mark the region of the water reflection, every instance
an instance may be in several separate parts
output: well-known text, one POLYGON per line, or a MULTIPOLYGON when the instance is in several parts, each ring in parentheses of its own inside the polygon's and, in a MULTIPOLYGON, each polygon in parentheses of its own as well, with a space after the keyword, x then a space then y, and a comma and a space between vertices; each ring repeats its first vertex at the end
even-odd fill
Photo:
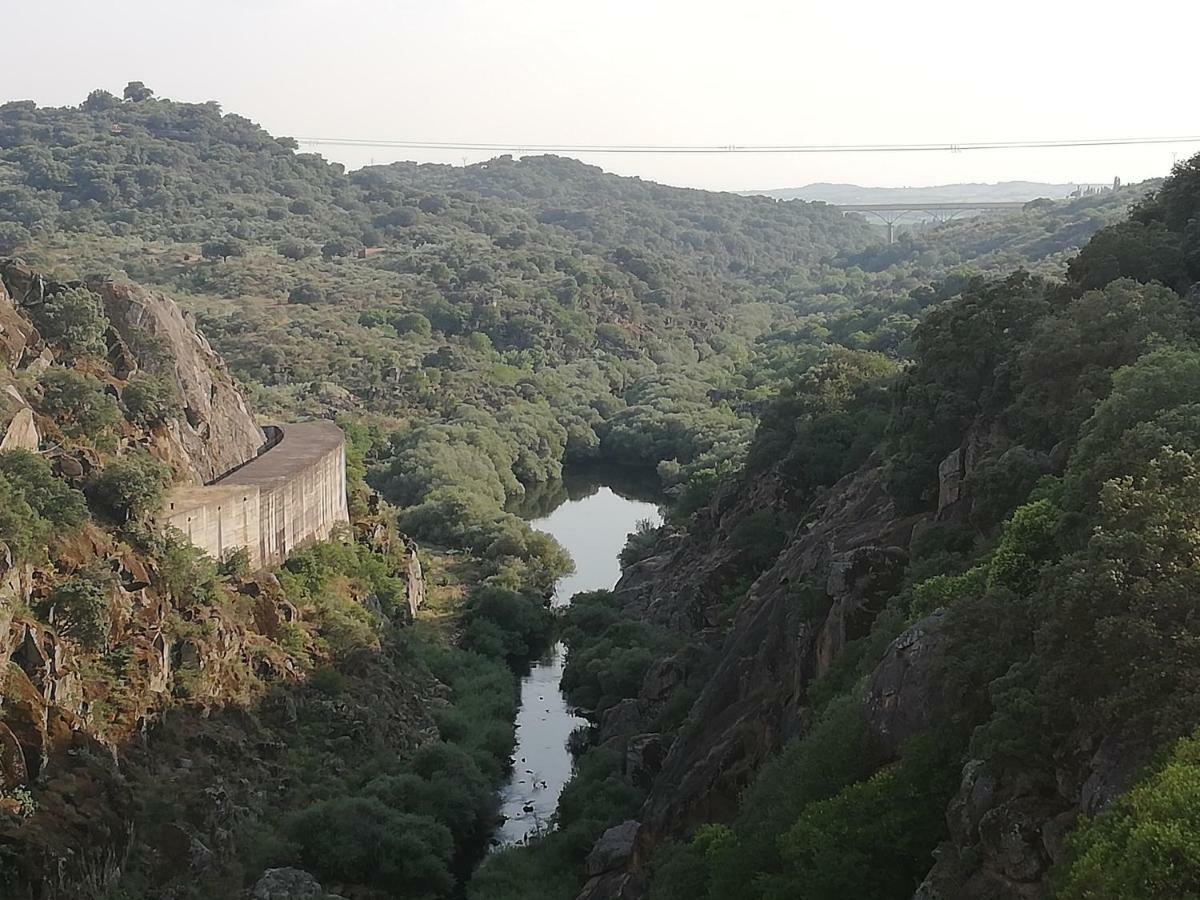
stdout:
POLYGON ((580 501, 596 494, 603 487, 608 487, 615 495, 628 500, 656 504, 661 498, 660 480, 652 469, 596 465, 567 470, 561 480, 541 483, 527 487, 524 495, 511 501, 507 510, 530 521, 546 518, 554 511, 568 501, 580 501))
MULTIPOLYGON (((656 503, 641 498, 653 498, 649 479, 629 477, 629 472, 576 473, 560 482, 530 490, 517 509, 537 528, 551 534, 569 551, 576 564, 576 572, 559 583, 552 603, 563 606, 576 592, 613 587, 620 574, 617 556, 627 537, 644 518, 657 524, 662 520, 656 503)), ((565 745, 572 730, 586 722, 570 710, 559 688, 566 653, 561 643, 533 665, 521 682, 521 705, 517 720, 517 744, 512 775, 501 794, 501 811, 506 818, 495 838, 501 844, 517 843, 546 827, 557 805, 562 788, 571 775, 572 761, 565 745)))

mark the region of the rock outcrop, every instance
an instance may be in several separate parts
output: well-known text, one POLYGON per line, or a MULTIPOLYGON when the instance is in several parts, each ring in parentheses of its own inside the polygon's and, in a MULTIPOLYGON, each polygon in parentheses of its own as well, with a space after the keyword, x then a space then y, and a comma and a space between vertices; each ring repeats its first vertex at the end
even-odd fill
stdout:
MULTIPOLYGON (((108 346, 108 362, 117 385, 131 377, 139 368, 150 368, 173 383, 183 405, 183 416, 173 418, 147 438, 155 454, 172 465, 179 477, 199 485, 208 482, 253 458, 267 441, 223 361, 170 298, 162 293, 96 276, 83 282, 60 283, 50 280, 21 261, 0 259, 0 353, 10 372, 25 371, 36 375, 55 363, 55 357, 23 310, 67 288, 85 286, 100 297, 110 324, 105 339, 108 346)), ((24 424, 12 438, 28 444, 32 437, 24 424)))
POLYGON ((250 900, 341 900, 340 896, 327 893, 312 875, 302 870, 284 867, 266 870, 250 892, 250 900))
POLYGON ((187 321, 178 306, 164 294, 134 285, 96 277, 87 279, 87 286, 102 298, 105 311, 125 347, 145 355, 150 347, 168 369, 183 401, 184 416, 169 423, 167 444, 171 455, 177 457, 197 483, 207 483, 256 457, 267 441, 221 358, 211 347, 206 339, 187 321))
MULTIPOLYGON (((685 723, 672 742, 643 807, 636 841, 623 872, 635 875, 655 845, 704 822, 729 820, 736 810, 739 796, 765 761, 810 724, 805 693, 810 682, 824 670, 846 642, 867 633, 876 614, 900 582, 913 529, 924 517, 899 515, 884 486, 882 471, 873 467, 842 479, 815 502, 773 566, 754 582, 724 640, 711 654, 711 669, 685 723)), ((677 546, 668 559, 653 558, 627 574, 616 590, 621 601, 657 622, 706 628, 711 612, 712 585, 728 580, 723 570, 737 563, 720 545, 738 517, 765 506, 783 508, 785 488, 767 476, 738 498, 717 499, 708 513, 711 544, 689 538, 677 546)), ((653 703, 645 695, 610 710, 601 725, 602 737, 628 736, 645 723, 653 703)), ((609 874, 594 880, 589 897, 615 897, 632 888, 609 874)), ((676 660, 668 667, 674 683, 689 676, 676 660)), ((650 671, 642 692, 666 676, 659 666, 650 671)))
POLYGON ((945 713, 940 667, 944 656, 943 630, 945 611, 937 611, 911 626, 892 642, 872 674, 864 701, 865 717, 873 749, 882 763, 897 759, 901 748, 906 741, 924 732, 945 713))

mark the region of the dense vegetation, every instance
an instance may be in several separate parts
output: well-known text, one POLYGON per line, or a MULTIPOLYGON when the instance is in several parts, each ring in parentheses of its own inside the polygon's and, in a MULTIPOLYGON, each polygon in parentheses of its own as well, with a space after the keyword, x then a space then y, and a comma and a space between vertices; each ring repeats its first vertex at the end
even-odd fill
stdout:
MULTIPOLYGON (((515 665, 542 650, 552 630, 545 588, 569 569, 570 560, 543 535, 536 578, 509 570, 510 588, 479 584, 473 561, 429 589, 432 603, 444 592, 464 592, 459 642, 433 623, 410 621, 408 544, 394 531, 394 511, 368 500, 362 454, 373 438, 369 428, 349 427, 348 484, 357 530, 292 554, 277 575, 249 572, 245 549, 214 561, 153 523, 174 475, 156 440, 183 415, 175 384, 143 370, 126 379, 114 372, 103 335, 113 333, 98 297, 85 289, 51 284, 29 315, 54 355, 37 373, 0 368, 12 396, 27 397, 51 454, 13 448, 0 453, 0 540, 7 583, 0 605, 5 651, 14 657, 0 688, 5 704, 19 702, 34 715, 7 717, 23 740, 6 744, 6 781, 0 788, 0 894, 39 897, 51 877, 68 895, 112 898, 234 896, 270 866, 299 866, 371 895, 453 896, 489 840, 514 743, 515 665), (78 712, 48 704, 36 687, 65 670, 78 712), (170 862, 180 840, 203 847, 203 872, 170 862), (18 657, 9 641, 29 628, 34 650, 18 657), (60 735, 42 737, 37 722, 60 715, 60 735), (58 669, 39 667, 42 640, 58 669), (65 738, 69 763, 49 759, 65 738), (43 857, 65 847, 48 875, 43 857), (25 780, 26 759, 45 769, 25 780), (92 868, 116 853, 121 866, 92 868), (163 682, 152 686, 153 659, 163 682), (72 468, 73 451, 89 463, 72 468)), ((9 323, 21 317, 4 294, 9 323)))
MULTIPOLYGON (((1200 318, 1185 292, 1200 276, 1186 249, 1196 218, 1200 169, 1195 160, 1177 168, 1160 192, 1134 210, 1131 222, 1103 230, 1071 264, 1067 283, 1048 282, 1023 274, 971 285, 961 297, 933 311, 913 335, 913 365, 892 381, 894 399, 885 437, 871 419, 871 395, 842 399, 864 436, 885 452, 896 497, 918 511, 936 500, 938 462, 970 432, 993 435, 973 469, 971 515, 912 562, 906 585, 849 657, 857 671, 833 670, 809 692, 825 713, 811 731, 761 772, 731 826, 712 826, 659 854, 653 894, 657 898, 908 897, 929 868, 932 850, 945 836, 945 808, 965 759, 981 760, 1000 777, 1020 777, 1047 796, 1086 768, 1086 748, 1100 738, 1135 748, 1143 760, 1192 732, 1200 710, 1194 709, 1194 533, 1197 438, 1193 429, 1200 318), (948 647, 940 677, 949 695, 939 730, 905 750, 898 762, 877 772, 871 764, 857 692, 887 639, 936 608, 944 609, 948 647), (1153 231, 1161 254, 1126 262, 1124 240, 1153 231)), ((1144 897, 1185 896, 1196 882, 1190 744, 1185 742, 1150 780, 1076 834, 1061 882, 1061 897, 1144 897)), ((783 407, 801 427, 785 432, 771 415, 757 436, 808 476, 828 484, 839 472, 823 470, 821 441, 815 449, 791 406, 783 407)))
MULTIPOLYGON (((1194 768, 1187 739, 1196 722, 1192 632, 1200 372, 1194 295, 1200 162, 1188 162, 1121 222, 1137 190, 1058 203, 1034 202, 1015 215, 952 223, 883 244, 868 224, 824 206, 665 188, 548 156, 460 168, 399 164, 350 174, 214 105, 160 101, 141 85, 120 100, 99 90, 77 108, 0 105, 0 249, 67 273, 118 270, 180 296, 266 413, 339 417, 351 427, 354 509, 367 507, 365 478, 398 506, 402 530, 466 554, 472 581, 452 636, 428 623, 402 628, 394 560, 351 540, 297 554, 280 575, 280 588, 305 616, 278 643, 308 677, 279 722, 264 716, 265 746, 289 745, 287 790, 252 809, 237 833, 246 837, 218 889, 235 890, 267 865, 296 864, 349 891, 406 896, 454 896, 490 829, 494 794, 512 752, 513 664, 538 651, 554 628, 542 600, 570 560, 512 511, 514 501, 570 464, 599 459, 653 466, 676 502, 668 528, 638 535, 624 554, 631 564, 687 531, 720 485, 778 476, 790 494, 787 510, 756 510, 728 536, 740 564, 712 633, 728 628, 754 577, 768 569, 820 489, 864 465, 884 464, 888 488, 904 511, 927 511, 937 500, 939 462, 971 432, 991 435, 970 475, 970 515, 934 527, 914 547, 902 588, 810 693, 812 726, 757 775, 733 821, 706 825, 653 859, 652 893, 659 898, 906 897, 928 869, 964 759, 983 759, 1052 793, 1081 739, 1106 734, 1139 739, 1153 754, 1183 740, 1136 793, 1080 830, 1061 873, 1064 896, 1156 896, 1154 829, 1179 834, 1177 856, 1195 855, 1182 817, 1194 768), (862 680, 893 636, 934 609, 946 610, 948 716, 882 769, 870 763, 861 711, 862 680), (425 739, 405 748, 366 738, 358 715, 395 696, 419 697, 430 718, 425 739)), ((147 455, 124 451, 77 490, 66 490, 31 456, 0 456, 3 540, 23 559, 92 519, 146 544, 182 609, 249 614, 235 595, 236 560, 216 568, 140 531, 167 478, 147 455)), ((113 397, 87 367, 103 348, 103 320, 93 295, 72 289, 36 313, 40 330, 76 367, 46 370, 28 394, 68 443, 111 454, 124 427, 151 428, 179 413, 176 399, 148 374, 113 397)), ((574 897, 588 850, 607 826, 636 815, 649 785, 628 777, 618 749, 588 747, 545 839, 490 859, 467 889, 480 900, 574 897)), ((572 651, 564 684, 572 700, 597 717, 637 693, 657 659, 710 652, 713 634, 684 634, 625 616, 610 593, 580 596, 561 624, 572 651)), ((50 599, 63 633, 116 668, 129 662, 104 644, 107 571, 83 569, 57 581, 50 599)), ((683 726, 696 685, 674 691, 655 726, 666 735, 683 726)), ((126 894, 144 896, 153 859, 128 868, 126 894)), ((184 702, 204 688, 200 672, 182 671, 174 688, 184 702)), ((150 831, 170 821, 170 810, 150 804, 139 819, 150 831)))
POLYGON ((867 223, 826 206, 676 189, 612 175, 560 158, 499 159, 463 168, 400 163, 348 173, 216 106, 157 99, 142 85, 119 98, 98 90, 77 108, 39 108, 25 101, 0 106, 0 252, 16 251, 69 272, 111 269, 168 289, 197 310, 203 328, 267 413, 345 416, 374 423, 378 440, 369 455, 373 482, 404 509, 405 530, 488 557, 496 583, 544 579, 541 544, 503 506, 530 484, 558 477, 564 463, 600 458, 659 467, 666 488, 680 490, 690 481, 698 503, 714 472, 739 464, 765 403, 836 345, 897 357, 923 311, 955 292, 975 269, 994 270, 1018 259, 1056 273, 1086 235, 1116 218, 1138 192, 1035 205, 1013 217, 956 223, 888 247, 867 223), (947 278, 942 291, 925 286, 947 278))
MULTIPOLYGON (((946 810, 967 759, 1039 798, 1049 818, 1074 801, 1047 799, 1087 776, 1090 755, 1101 739, 1144 763, 1179 743, 1141 786, 1077 830, 1055 880, 1059 896, 1146 898, 1189 895, 1197 880, 1194 803, 1195 639, 1197 466, 1196 399, 1200 394, 1200 317, 1188 289, 1197 281, 1195 222, 1200 219, 1200 159, 1178 166, 1159 192, 1136 207, 1129 221, 1102 230, 1071 263, 1066 282, 1021 273, 963 284, 960 296, 930 311, 907 345, 913 362, 904 369, 877 355, 842 349, 800 374, 764 412, 740 478, 780 477, 795 509, 875 455, 903 512, 920 512, 937 504, 940 460, 974 433, 979 448, 966 484, 970 505, 916 541, 905 579, 866 637, 851 642, 835 665, 808 689, 816 722, 758 774, 732 822, 705 826, 660 850, 652 863, 651 896, 657 899, 908 898, 931 867, 933 850, 947 838, 946 810), (935 674, 944 692, 938 724, 881 769, 868 740, 862 703, 863 682, 892 638, 937 609, 947 643, 935 674)), ((621 673, 626 660, 641 670, 679 647, 679 640, 583 596, 565 683, 587 708, 602 710, 616 699, 637 696, 642 679, 621 673)), ((475 897, 518 897, 521 880, 541 886, 533 897, 568 897, 579 888, 586 844, 572 852, 567 841, 582 819, 566 807, 559 832, 487 865, 474 883, 475 897)), ((609 815, 592 832, 636 814, 637 793, 623 804, 594 806, 609 815)), ((573 789, 594 788, 592 769, 608 750, 588 750, 573 789)), ((629 563, 655 550, 653 535, 635 537, 626 553, 629 563)))

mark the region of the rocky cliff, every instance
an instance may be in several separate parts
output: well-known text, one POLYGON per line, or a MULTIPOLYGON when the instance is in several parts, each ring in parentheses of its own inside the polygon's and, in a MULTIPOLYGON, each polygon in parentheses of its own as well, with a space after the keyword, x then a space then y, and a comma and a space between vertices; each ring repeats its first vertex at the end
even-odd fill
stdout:
MULTIPOLYGON (((0 262, 0 385, 9 408, 2 449, 25 451, 26 469, 49 480, 38 489, 78 496, 80 521, 29 547, 8 518, 0 526, 0 893, 13 900, 99 897, 133 867, 152 883, 144 896, 183 897, 198 878, 223 891, 222 868, 242 850, 233 843, 237 824, 289 789, 288 747, 314 719, 335 735, 354 731, 362 753, 402 753, 434 738, 432 679, 379 654, 361 653, 335 701, 306 685, 306 675, 331 657, 329 638, 319 633, 321 610, 290 595, 271 573, 219 576, 211 560, 141 522, 85 513, 80 486, 91 500, 95 477, 117 461, 143 456, 167 465, 178 483, 205 482, 253 457, 265 438, 220 359, 165 295, 102 278, 65 284, 44 277, 18 261, 0 262), (40 334, 30 310, 83 287, 102 300, 104 355, 75 353, 40 334), (152 423, 130 416, 127 391, 146 370, 165 382, 178 401, 152 423), (47 400, 49 377, 62 371, 84 380, 71 410, 47 400), (63 417, 102 403, 111 409, 102 431, 70 429, 63 417)), ((422 601, 425 587, 415 546, 394 534, 383 516, 359 522, 360 544, 402 580, 400 617, 422 601)), ((321 602, 358 628, 358 640, 378 644, 378 634, 362 623, 388 621, 379 597, 351 570, 321 602)), ((273 897, 278 876, 265 881, 260 895, 273 897)), ((82 306, 93 328, 101 313, 82 306)))
MULTIPOLYGON (((655 696, 667 696, 660 683, 667 669, 675 682, 691 679, 703 686, 682 727, 675 734, 645 803, 625 867, 593 878, 583 896, 589 898, 638 896, 639 869, 662 842, 707 822, 727 821, 736 813, 739 797, 761 766, 789 740, 805 733, 809 723, 807 687, 829 668, 848 638, 862 637, 900 580, 912 534, 929 517, 898 515, 876 466, 840 480, 815 502, 772 566, 754 581, 725 634, 713 624, 721 586, 735 578, 743 566, 728 537, 739 521, 763 508, 786 509, 791 499, 782 481, 769 475, 721 492, 686 537, 666 553, 649 558, 627 572, 615 590, 627 609, 682 629, 699 628, 713 646, 701 672, 668 664, 654 667, 638 701, 638 715, 630 716, 629 707, 613 711, 630 719, 618 730, 634 734, 655 718, 655 696)), ((612 739, 618 729, 610 712, 605 736, 612 739)))
POLYGON ((53 364, 54 354, 23 311, 47 302, 46 298, 72 286, 86 286, 101 298, 109 325, 104 337, 110 370, 114 380, 127 381, 140 369, 150 369, 169 378, 181 402, 183 415, 166 421, 162 429, 143 437, 163 460, 171 464, 181 478, 202 485, 253 458, 267 441, 221 358, 187 320, 175 302, 162 293, 99 276, 68 284, 55 282, 17 260, 0 260, 0 323, 10 373, 37 372, 53 364))
MULTIPOLYGON (((787 510, 792 501, 784 482, 772 471, 727 487, 692 521, 686 534, 666 537, 657 554, 628 569, 615 591, 626 612, 684 632, 708 648, 699 656, 678 654, 651 667, 637 699, 624 701, 608 712, 600 724, 600 739, 636 751, 652 736, 666 756, 637 771, 650 777, 649 792, 637 818, 609 830, 596 845, 581 900, 628 900, 645 896, 647 865, 665 841, 687 837, 700 825, 733 821, 744 793, 764 764, 813 725, 812 684, 838 666, 847 645, 872 633, 876 620, 901 587, 915 540, 935 526, 967 521, 976 499, 972 492, 981 458, 1002 454, 1009 443, 994 423, 979 421, 940 465, 937 509, 903 515, 887 489, 884 469, 874 461, 824 490, 802 514, 774 563, 755 579, 728 627, 718 626, 722 590, 746 569, 732 536, 740 522, 762 509, 787 510), (683 724, 671 733, 647 735, 672 687, 685 683, 700 691, 683 724)), ((919 900, 1033 900, 1047 896, 1046 875, 1063 856, 1064 838, 1078 816, 1095 814, 1126 789, 1147 759, 1144 746, 1080 732, 1071 751, 1079 764, 1060 764, 1056 785, 996 767, 986 759, 968 759, 946 814, 949 832, 915 897, 919 900)), ((946 671, 956 652, 948 633, 949 613, 940 609, 908 625, 869 665, 859 704, 866 728, 865 765, 879 769, 897 761, 906 742, 951 720, 961 699, 948 685, 946 671)), ((972 612, 957 612, 958 642, 972 612)), ((1050 456, 1038 464, 1056 470, 1050 456)), ((986 620, 970 628, 986 630, 986 620)))

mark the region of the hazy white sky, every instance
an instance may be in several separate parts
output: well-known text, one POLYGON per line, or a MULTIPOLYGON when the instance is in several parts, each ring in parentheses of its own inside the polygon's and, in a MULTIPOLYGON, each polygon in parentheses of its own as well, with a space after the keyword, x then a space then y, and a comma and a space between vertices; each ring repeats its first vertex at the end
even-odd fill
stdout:
MULTIPOLYGON (((143 80, 161 96, 196 101, 213 99, 280 135, 499 143, 706 144, 917 143, 1200 134, 1192 96, 1200 5, 1192 0, 889 0, 339 0, 0 0, 6 40, 0 100, 31 99, 50 105, 77 104, 95 86, 118 93, 128 80, 143 80)), ((605 169, 676 184, 719 189, 781 187, 821 180, 893 185, 1022 179, 1064 181, 1134 180, 1166 173, 1172 159, 1200 151, 1196 145, 912 154, 769 156, 585 156, 605 169)), ((459 163, 489 154, 312 148, 352 166, 401 158, 459 163)))

